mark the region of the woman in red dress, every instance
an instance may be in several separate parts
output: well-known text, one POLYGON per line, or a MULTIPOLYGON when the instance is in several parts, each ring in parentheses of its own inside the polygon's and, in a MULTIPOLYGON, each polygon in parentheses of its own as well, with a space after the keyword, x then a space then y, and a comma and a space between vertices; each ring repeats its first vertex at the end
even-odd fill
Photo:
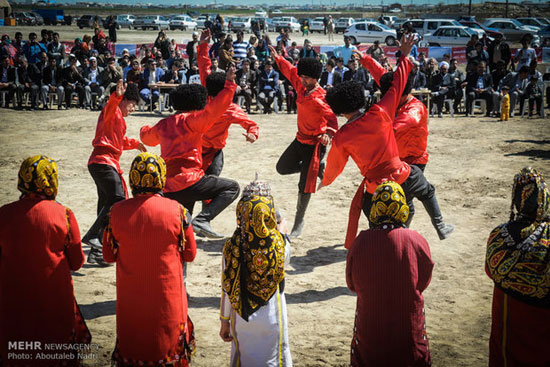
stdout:
POLYGON ((151 153, 140 153, 131 164, 130 181, 133 198, 118 202, 113 206, 109 215, 109 223, 104 234, 103 256, 107 262, 116 262, 117 306, 117 340, 113 358, 118 366, 187 366, 194 351, 193 325, 187 313, 187 301, 184 280, 183 263, 193 261, 196 254, 196 246, 192 228, 188 221, 185 208, 175 201, 164 197, 162 193, 166 178, 166 166, 163 158, 151 153))
POLYGON ((512 193, 512 213, 510 221, 495 228, 491 233, 488 240, 486 258, 486 273, 494 282, 494 289, 492 309, 492 323, 489 347, 489 367, 550 366, 550 192, 540 173, 529 167, 522 170, 515 178, 512 193))
POLYGON ((404 225, 408 219, 409 209, 401 186, 395 182, 387 181, 378 186, 373 195, 370 215, 371 229, 361 232, 352 244, 347 257, 346 270, 346 277, 348 288, 357 294, 357 301, 354 332, 351 347, 351 366, 418 367, 431 366, 431 360, 424 313, 424 301, 422 293, 430 283, 433 266, 428 243, 420 234, 404 225))
POLYGON ((18 188, 22 193, 20 199, 0 208, 0 293, 0 366, 45 366, 57 365, 78 366, 80 362, 74 344, 88 344, 92 339, 75 300, 71 272, 79 269, 84 261, 79 228, 72 211, 55 201, 58 185, 58 171, 56 163, 48 157, 38 155, 26 159, 21 166, 18 177, 18 188), (33 342, 31 349, 14 350, 13 342, 33 342), (50 351, 43 346, 54 343, 65 349, 50 351), (21 352, 27 355, 24 359, 15 359, 21 352))

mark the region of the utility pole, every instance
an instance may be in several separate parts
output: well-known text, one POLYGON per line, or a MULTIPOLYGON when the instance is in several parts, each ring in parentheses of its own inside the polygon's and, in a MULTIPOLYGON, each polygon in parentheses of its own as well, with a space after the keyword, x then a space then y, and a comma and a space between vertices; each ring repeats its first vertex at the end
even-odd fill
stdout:
POLYGON ((468 15, 470 16, 471 14, 472 0, 469 0, 468 15))
POLYGON ((510 0, 506 0, 505 11, 505 18, 508 18, 509 1, 510 0))

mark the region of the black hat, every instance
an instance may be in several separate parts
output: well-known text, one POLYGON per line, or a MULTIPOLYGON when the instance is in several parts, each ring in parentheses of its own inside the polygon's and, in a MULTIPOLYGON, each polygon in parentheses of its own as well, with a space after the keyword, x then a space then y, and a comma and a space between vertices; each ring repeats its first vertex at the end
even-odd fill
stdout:
POLYGON ((298 75, 302 75, 310 77, 315 79, 319 79, 321 75, 322 71, 322 65, 320 61, 314 58, 302 58, 298 63, 297 72, 298 70, 298 75))

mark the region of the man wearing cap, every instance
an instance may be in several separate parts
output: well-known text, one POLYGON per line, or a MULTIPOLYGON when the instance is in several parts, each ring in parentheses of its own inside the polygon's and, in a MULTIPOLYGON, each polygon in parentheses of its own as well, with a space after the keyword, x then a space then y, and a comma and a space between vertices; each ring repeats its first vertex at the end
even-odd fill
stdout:
POLYGON ((324 167, 321 163, 327 146, 338 129, 337 118, 324 99, 326 91, 317 83, 322 71, 322 64, 314 58, 306 58, 300 59, 297 68, 276 52, 275 48, 268 46, 281 72, 291 83, 297 94, 297 109, 298 131, 295 139, 287 148, 280 157, 276 167, 278 173, 284 175, 300 173, 298 200, 296 214, 291 236, 296 238, 301 234, 304 224, 304 218, 311 196, 315 192, 317 177, 323 177, 324 167))
POLYGON ((149 104, 152 97, 153 106, 153 110, 159 98, 160 93, 157 87, 152 88, 148 85, 160 83, 164 75, 164 71, 160 68, 157 67, 157 63, 155 59, 151 58, 148 61, 148 67, 144 71, 141 78, 140 95, 143 100, 146 104, 149 104))
POLYGON ((93 56, 89 58, 90 66, 83 71, 83 77, 86 83, 85 88, 85 93, 86 107, 94 109, 98 106, 96 106, 97 99, 103 96, 105 89, 102 85, 103 81, 102 78, 102 74, 104 70, 102 67, 98 66, 97 58, 93 56))
POLYGON ((351 58, 353 51, 358 49, 353 45, 351 45, 351 41, 349 37, 348 36, 344 36, 344 46, 340 46, 335 48, 333 51, 334 55, 339 58, 343 58, 343 61, 345 65, 347 65, 350 58, 351 58))
POLYGON ((436 74, 432 82, 432 93, 434 102, 437 106, 438 112, 438 117, 442 119, 442 112, 445 99, 454 99, 454 92, 456 88, 455 80, 452 74, 448 73, 449 65, 446 61, 442 61, 439 65, 439 73, 436 74))

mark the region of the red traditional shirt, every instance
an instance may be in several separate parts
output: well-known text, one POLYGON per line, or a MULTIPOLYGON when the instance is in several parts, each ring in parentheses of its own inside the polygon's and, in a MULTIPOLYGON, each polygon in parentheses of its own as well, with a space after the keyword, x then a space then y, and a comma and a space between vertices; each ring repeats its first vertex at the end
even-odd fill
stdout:
MULTIPOLYGON (((413 96, 409 96, 408 100, 400 107, 394 120, 393 125, 395 136, 401 159, 410 164, 427 164, 429 155, 427 151, 428 133, 428 112, 426 107, 423 103, 413 96)), ((363 55, 361 62, 364 67, 368 70, 378 84, 380 84, 380 78, 388 71, 369 55, 363 55)))
POLYGON ((183 339, 190 336, 187 332, 188 322, 188 309, 183 270, 183 263, 193 261, 196 254, 196 245, 191 225, 184 229, 185 209, 176 201, 157 195, 144 194, 116 203, 112 208, 107 229, 104 234, 103 243, 103 254, 106 261, 116 263, 117 308, 116 312, 117 336, 117 352, 123 360, 128 360, 128 365, 149 365, 146 363, 179 359, 184 354, 183 339))
POLYGON ((94 140, 92 142, 94 149, 88 161, 88 165, 95 163, 108 165, 114 167, 121 176, 123 172, 119 163, 121 155, 124 150, 136 149, 139 144, 138 140, 129 138, 125 136, 126 130, 126 123, 118 106, 122 100, 124 96, 117 96, 116 93, 112 93, 107 103, 99 117, 94 140))
POLYGON ((236 84, 226 80, 225 87, 216 97, 209 101, 204 110, 175 114, 160 121, 154 126, 143 126, 140 132, 140 138, 144 144, 151 146, 161 145, 161 154, 167 165, 167 172, 165 192, 176 192, 184 189, 194 184, 204 176, 202 156, 202 144, 203 134, 220 118, 230 105, 236 88, 236 84))

